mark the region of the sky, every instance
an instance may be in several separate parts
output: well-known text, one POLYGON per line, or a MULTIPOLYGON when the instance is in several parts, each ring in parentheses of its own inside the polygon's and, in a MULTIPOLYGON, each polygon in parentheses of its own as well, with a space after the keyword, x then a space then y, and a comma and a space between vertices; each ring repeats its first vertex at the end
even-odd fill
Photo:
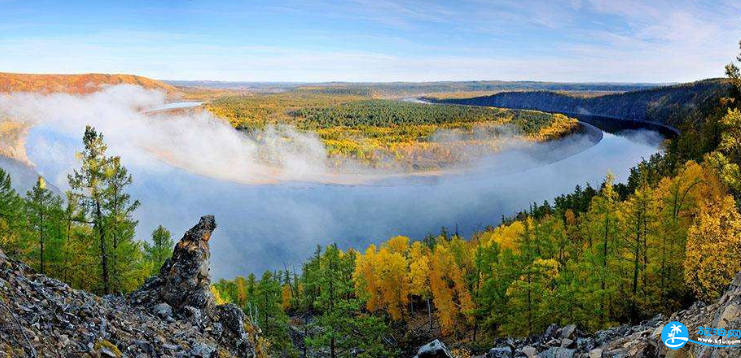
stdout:
POLYGON ((737 55, 741 33, 741 0, 306 0, 144 0, 140 1, 58 0, 0 0, 0 72, 41 73, 130 73, 158 79, 278 82, 315 82, 338 81, 363 82, 483 80, 528 80, 574 82, 681 82, 723 76, 723 67, 737 55))

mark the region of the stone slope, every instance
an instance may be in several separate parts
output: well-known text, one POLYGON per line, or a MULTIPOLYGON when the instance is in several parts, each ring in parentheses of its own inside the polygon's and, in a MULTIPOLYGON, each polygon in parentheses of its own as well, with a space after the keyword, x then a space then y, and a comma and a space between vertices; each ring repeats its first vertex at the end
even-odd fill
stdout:
MULTIPOLYGON (((634 326, 625 325, 589 334, 582 333, 574 324, 561 327, 552 324, 543 334, 521 339, 500 339, 486 355, 478 358, 649 358, 660 357, 683 358, 724 358, 741 357, 741 347, 727 348, 710 347, 693 343, 689 343, 677 350, 670 350, 661 342, 661 333, 664 325, 672 321, 682 322, 689 329, 690 339, 699 340, 695 333, 698 327, 722 328, 726 330, 741 330, 741 271, 724 293, 715 303, 708 305, 698 302, 687 309, 674 313, 670 318, 660 315, 634 326)), ((429 344, 421 347, 417 354, 417 358, 454 358, 441 342, 434 341, 429 344)), ((733 341, 738 338, 725 338, 733 341)), ((722 337, 714 336, 714 340, 722 337)), ((734 342, 723 343, 730 345, 734 342)))
POLYGON ((244 313, 233 304, 215 306, 208 290, 209 279, 208 270, 208 239, 216 225, 212 216, 203 218, 177 245, 174 256, 162 268, 163 275, 150 279, 145 287, 127 299, 120 296, 99 297, 87 292, 73 289, 60 281, 37 274, 25 264, 9 259, 0 250, 0 357, 126 357, 138 358, 159 357, 210 358, 221 357, 254 357, 255 334, 247 334, 244 313), (178 288, 181 296, 173 300, 167 293, 178 288), (153 287, 152 282, 161 283, 153 287))

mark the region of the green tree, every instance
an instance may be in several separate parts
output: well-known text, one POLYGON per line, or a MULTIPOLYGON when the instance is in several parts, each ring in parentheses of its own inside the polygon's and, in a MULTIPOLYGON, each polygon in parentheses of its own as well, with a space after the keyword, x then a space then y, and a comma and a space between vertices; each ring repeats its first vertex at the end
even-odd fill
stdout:
POLYGON ((139 206, 139 201, 132 201, 125 188, 133 182, 131 176, 122 165, 119 157, 108 157, 106 153, 107 147, 102 134, 98 133, 93 127, 87 126, 83 138, 84 150, 77 154, 82 166, 68 176, 73 199, 79 204, 81 222, 92 227, 92 238, 96 243, 94 251, 99 260, 100 276, 100 286, 97 290, 105 294, 128 291, 138 286, 150 270, 145 263, 142 245, 134 240, 136 222, 132 218, 133 211, 139 206))
POLYGON ((30 235, 35 243, 32 250, 33 262, 41 274, 48 274, 49 260, 56 266, 59 262, 62 255, 63 215, 62 204, 62 200, 50 190, 47 188, 45 179, 39 175, 35 186, 26 194, 26 216, 30 235))
POLYGON ((353 357, 353 349, 362 352, 359 357, 388 357, 389 353, 383 343, 383 336, 387 328, 381 318, 361 312, 361 302, 354 296, 354 285, 352 277, 355 265, 355 252, 344 254, 334 245, 330 245, 326 249, 320 260, 317 285, 320 292, 314 303, 316 311, 320 312, 315 324, 321 328, 320 332, 317 336, 306 339, 309 346, 329 348, 329 358, 346 357, 353 357))
POLYGON ((12 186, 10 175, 0 167, 0 246, 6 254, 15 256, 21 254, 20 239, 20 235, 23 231, 22 221, 23 213, 23 201, 12 186))
POLYGON ((152 244, 146 243, 144 245, 147 260, 152 264, 152 275, 156 275, 166 260, 170 258, 173 252, 174 242, 171 237, 170 231, 160 225, 152 233, 152 244))

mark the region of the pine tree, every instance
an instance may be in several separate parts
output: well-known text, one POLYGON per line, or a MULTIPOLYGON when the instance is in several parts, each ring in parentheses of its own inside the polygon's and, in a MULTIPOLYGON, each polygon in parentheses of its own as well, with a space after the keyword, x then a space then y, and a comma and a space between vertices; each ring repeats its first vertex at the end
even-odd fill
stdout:
POLYGON ((23 225, 23 201, 11 185, 11 176, 0 167, 0 246, 6 254, 13 256, 20 255, 22 250, 21 245, 21 235, 25 229, 23 225))
POLYGON ((80 222, 92 226, 92 239, 96 242, 95 253, 99 258, 100 276, 100 286, 97 290, 105 294, 113 292, 125 292, 139 286, 150 272, 149 266, 145 264, 142 245, 134 240, 136 222, 132 218, 133 211, 138 208, 140 202, 131 200, 125 189, 132 183, 131 177, 122 165, 119 157, 108 157, 106 154, 107 146, 102 135, 93 128, 87 125, 83 138, 84 149, 78 156, 82 166, 67 177, 72 191, 71 199, 78 202, 80 213, 80 222))
POLYGON ((35 264, 41 274, 47 274, 50 262, 58 270, 58 265, 61 260, 63 226, 62 217, 62 200, 50 190, 47 188, 45 179, 42 177, 38 177, 36 184, 26 195, 26 217, 28 222, 28 226, 32 239, 36 244, 32 245, 34 248, 31 255, 35 264))
POLYGON ((315 309, 321 313, 315 322, 321 329, 321 333, 317 336, 307 339, 308 344, 315 347, 328 347, 330 358, 353 356, 351 349, 360 349, 366 357, 388 357, 389 353, 383 343, 383 336, 386 330, 386 326, 380 318, 362 313, 360 309, 361 302, 354 296, 353 291, 354 286, 352 278, 356 259, 354 251, 345 255, 334 245, 329 245, 321 257, 318 271, 318 287, 320 293, 315 302, 315 309))
POLYGON ((160 225, 152 233, 152 244, 145 243, 144 246, 147 261, 151 262, 152 270, 152 275, 156 275, 166 260, 170 258, 173 252, 174 242, 171 237, 170 231, 160 225))

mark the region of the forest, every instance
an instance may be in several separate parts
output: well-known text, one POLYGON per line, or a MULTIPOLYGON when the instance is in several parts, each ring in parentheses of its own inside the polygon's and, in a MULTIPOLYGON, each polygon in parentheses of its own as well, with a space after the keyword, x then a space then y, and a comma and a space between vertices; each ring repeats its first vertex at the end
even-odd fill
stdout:
POLYGON ((269 124, 293 124, 302 130, 315 132, 325 144, 329 155, 339 163, 347 159, 354 159, 376 168, 431 170, 463 163, 473 155, 491 154, 499 149, 501 136, 517 135, 526 140, 543 141, 562 137, 577 130, 577 121, 563 116, 534 111, 513 110, 496 108, 451 105, 441 106, 384 99, 371 99, 354 94, 302 91, 275 94, 223 97, 212 101, 207 106, 211 112, 230 121, 236 128, 248 132, 263 128, 269 124), (448 133, 447 137, 457 139, 443 142, 436 139, 442 133, 448 133), (474 132, 487 134, 485 136, 474 136, 474 132))

